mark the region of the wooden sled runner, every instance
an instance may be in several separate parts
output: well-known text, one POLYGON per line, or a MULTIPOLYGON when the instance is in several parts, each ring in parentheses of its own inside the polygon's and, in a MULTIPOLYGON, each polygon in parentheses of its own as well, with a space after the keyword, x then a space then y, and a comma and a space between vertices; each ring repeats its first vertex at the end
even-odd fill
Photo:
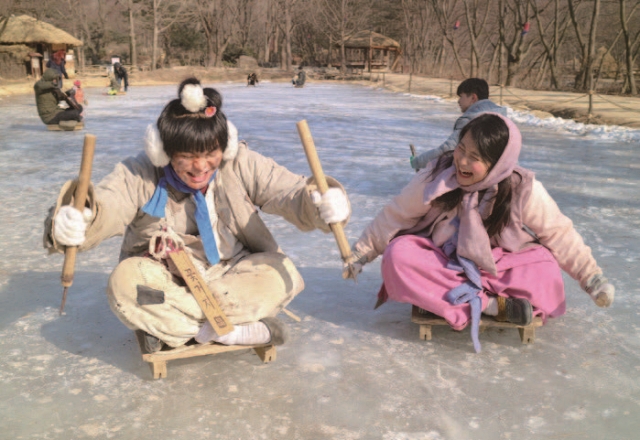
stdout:
POLYGON ((80 130, 84 128, 84 122, 70 121, 62 121, 58 124, 47 124, 46 126, 48 130, 53 131, 75 131, 80 130))
POLYGON ((240 345, 228 346, 214 343, 202 345, 187 345, 179 347, 173 349, 163 350, 153 353, 148 353, 145 348, 144 339, 144 332, 139 330, 134 332, 142 354, 142 359, 150 364, 151 371, 154 379, 167 378, 167 362, 173 360, 200 356, 211 355, 232 351, 253 349, 264 363, 268 363, 276 360, 276 347, 272 345, 240 345))
MULTIPOLYGON (((481 332, 488 327, 505 328, 517 328, 519 332, 522 344, 529 344, 535 342, 535 328, 543 325, 542 319, 536 316, 529 325, 523 326, 507 322, 500 322, 489 316, 482 315, 480 323, 480 330, 481 332)), ((411 321, 420 326, 419 333, 421 340, 432 340, 432 326, 444 325, 449 326, 445 319, 431 313, 425 311, 414 305, 412 308, 411 321)))

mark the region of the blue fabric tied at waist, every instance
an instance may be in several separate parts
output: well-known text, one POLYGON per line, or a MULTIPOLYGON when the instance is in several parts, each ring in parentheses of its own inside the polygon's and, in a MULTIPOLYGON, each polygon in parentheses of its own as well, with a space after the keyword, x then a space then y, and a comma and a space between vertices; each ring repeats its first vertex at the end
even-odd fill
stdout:
MULTIPOLYGON (((481 346, 479 340, 479 326, 482 309, 482 302, 478 294, 482 289, 482 281, 480 271, 476 264, 471 260, 457 255, 456 251, 456 247, 458 235, 457 232, 443 245, 443 250, 450 259, 446 268, 459 272, 464 272, 468 280, 448 292, 444 297, 450 304, 457 305, 469 303, 471 311, 471 337, 473 342, 474 348, 478 354, 481 350, 481 346)), ((456 217, 454 220, 459 227, 459 219, 456 217)))
MULTIPOLYGON (((160 178, 155 191, 151 199, 143 206, 142 211, 149 215, 159 218, 164 218, 166 205, 168 198, 167 183, 179 191, 185 193, 194 195, 196 205, 195 218, 208 262, 213 265, 217 264, 220 260, 219 254, 212 227, 205 198, 201 191, 196 189, 191 188, 180 179, 171 165, 164 166, 164 177, 160 178)), ((209 182, 214 179, 217 172, 216 170, 209 182)))

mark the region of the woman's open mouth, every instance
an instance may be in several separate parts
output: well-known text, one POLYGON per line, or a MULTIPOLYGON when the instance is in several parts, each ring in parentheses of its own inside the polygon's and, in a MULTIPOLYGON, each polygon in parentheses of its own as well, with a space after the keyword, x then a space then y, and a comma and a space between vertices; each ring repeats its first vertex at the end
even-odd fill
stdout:
POLYGON ((473 173, 471 172, 466 172, 459 170, 458 173, 461 177, 465 178, 469 178, 473 176, 473 173))

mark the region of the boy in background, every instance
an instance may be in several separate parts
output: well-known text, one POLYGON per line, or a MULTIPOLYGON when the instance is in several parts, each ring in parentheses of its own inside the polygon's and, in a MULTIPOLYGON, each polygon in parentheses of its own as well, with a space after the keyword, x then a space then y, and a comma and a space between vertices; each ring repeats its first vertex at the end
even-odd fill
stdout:
POLYGON ((437 148, 425 152, 416 156, 411 156, 410 161, 411 167, 416 170, 425 168, 428 162, 437 158, 447 151, 453 151, 458 143, 461 130, 468 122, 480 114, 487 112, 493 112, 507 117, 507 111, 505 107, 498 106, 489 99, 489 85, 484 79, 476 78, 469 78, 460 83, 457 89, 458 104, 463 114, 455 122, 453 131, 449 138, 437 148))

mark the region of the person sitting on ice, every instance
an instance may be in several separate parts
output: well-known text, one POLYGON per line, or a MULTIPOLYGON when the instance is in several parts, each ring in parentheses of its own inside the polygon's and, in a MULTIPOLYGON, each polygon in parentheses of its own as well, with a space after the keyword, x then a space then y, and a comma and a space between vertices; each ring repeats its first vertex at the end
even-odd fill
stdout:
POLYGON ((50 68, 45 71, 43 75, 34 85, 34 89, 38 113, 42 122, 48 125, 56 125, 63 121, 82 121, 82 105, 73 101, 63 92, 59 88, 60 75, 57 70, 50 68), (66 102, 70 108, 63 109, 58 106, 62 102, 66 102))
POLYGON ((256 86, 259 81, 258 80, 257 74, 254 72, 250 74, 249 74, 247 78, 247 85, 250 86, 256 86))
POLYGON ((120 84, 113 73, 108 73, 108 78, 109 82, 107 94, 110 95, 116 95, 121 92, 121 86, 120 84))
POLYGON ((75 80, 73 84, 75 85, 65 93, 72 99, 79 104, 86 105, 87 103, 84 94, 84 90, 81 85, 81 80, 75 80))
POLYGON ((301 87, 304 86, 306 79, 306 72, 304 71, 302 66, 300 66, 298 72, 297 77, 293 78, 292 81, 293 85, 297 87, 301 87))
POLYGON ((612 305, 615 291, 569 219, 561 213, 557 205, 531 171, 517 166, 521 145, 521 134, 513 122, 502 115, 487 113, 475 118, 461 130, 459 142, 453 152, 447 152, 415 176, 403 190, 389 202, 367 227, 353 247, 353 259, 345 268, 346 275, 353 277, 362 270, 362 266, 384 253, 381 268, 383 283, 379 292, 378 305, 389 299, 411 304, 445 319, 454 330, 461 330, 471 322, 474 345, 479 352, 478 327, 481 312, 518 325, 528 325, 534 316, 540 316, 544 322, 549 318, 565 314, 565 295, 561 268, 577 281, 599 307, 612 305))
POLYGON ((291 172, 271 159, 251 150, 244 141, 238 141, 237 131, 222 111, 222 97, 214 88, 203 88, 197 79, 191 78, 180 83, 178 97, 166 104, 155 126, 147 128, 145 152, 123 161, 90 192, 90 206, 82 213, 68 204, 74 185, 69 181, 62 189, 58 202, 49 214, 45 230, 46 246, 52 251, 62 251, 65 246, 79 246, 80 251, 92 248, 104 240, 125 233, 119 263, 109 278, 107 292, 111 309, 129 329, 145 331, 147 348, 151 352, 159 350, 163 343, 171 347, 181 346, 193 338, 200 343, 212 341, 229 345, 282 344, 286 338, 286 326, 275 317, 304 287, 303 279, 292 262, 281 250, 256 209, 282 217, 303 231, 318 229, 329 233, 329 223, 346 223, 351 208, 342 186, 334 179, 328 178, 330 189, 321 196, 312 180, 291 172), (169 239, 185 248, 223 311, 235 327, 231 333, 218 337, 174 266, 168 264, 166 256, 157 255, 157 238, 169 239))
POLYGON ((458 100, 458 104, 463 114, 456 120, 452 134, 439 147, 427 151, 417 156, 409 158, 411 167, 417 170, 426 167, 428 162, 437 158, 446 152, 451 151, 456 147, 462 128, 471 120, 481 113, 488 112, 496 113, 507 116, 507 109, 492 102, 489 98, 489 85, 484 79, 478 78, 468 78, 460 83, 457 89, 458 100))

